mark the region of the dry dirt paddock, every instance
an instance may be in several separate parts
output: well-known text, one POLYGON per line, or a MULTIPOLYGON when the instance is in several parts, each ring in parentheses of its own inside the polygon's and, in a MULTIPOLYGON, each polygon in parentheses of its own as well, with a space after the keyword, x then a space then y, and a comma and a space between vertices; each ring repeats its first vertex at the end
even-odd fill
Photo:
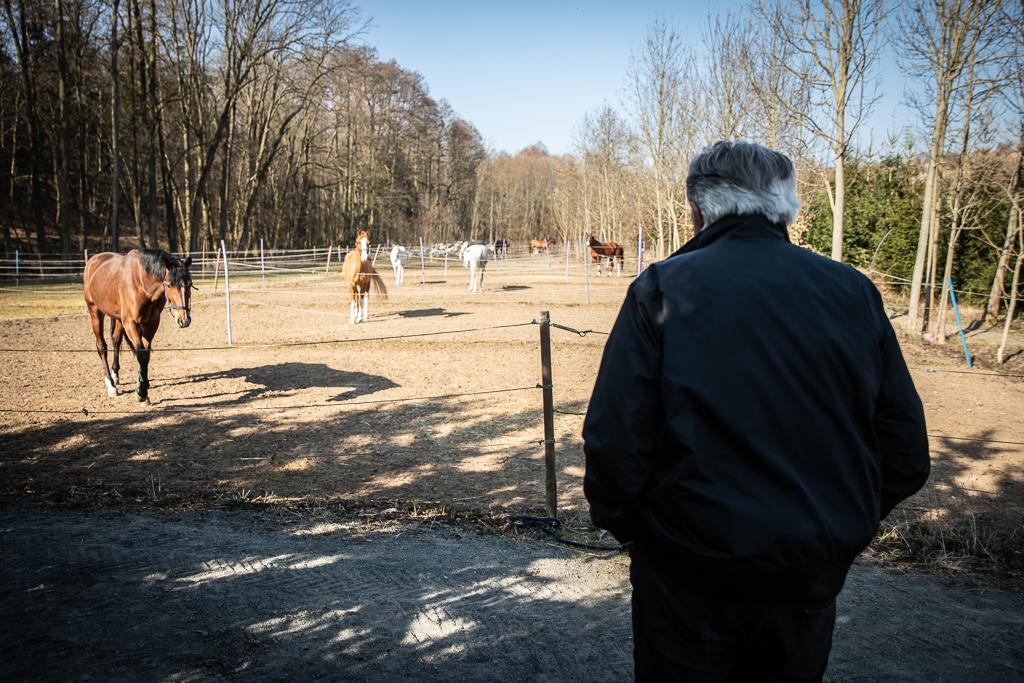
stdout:
MULTIPOLYGON (((394 288, 389 270, 382 269, 392 295, 387 302, 371 301, 369 323, 350 326, 339 273, 308 273, 232 280, 233 348, 199 349, 226 345, 224 284, 197 278, 192 327, 179 331, 165 315, 151 363, 151 406, 139 406, 132 392, 137 375, 134 359, 122 354, 121 397, 107 399, 97 354, 59 352, 94 347, 76 283, 0 288, 0 373, 0 490, 6 499, 202 505, 214 501, 257 498, 269 502, 329 500, 369 505, 443 505, 481 513, 542 510, 544 495, 538 326, 528 324, 548 309, 554 322, 582 329, 609 330, 630 277, 589 277, 589 305, 578 263, 566 280, 563 262, 538 256, 489 264, 483 294, 468 293, 468 272, 459 265, 407 269, 405 286, 394 288), (332 342, 274 346, 278 342, 332 342)), ((1019 519, 1024 499, 1024 367, 1020 353, 1011 364, 996 369, 985 333, 971 339, 980 355, 978 371, 965 373, 957 347, 904 346, 926 408, 936 471, 931 483, 911 506, 940 509, 951 501, 1019 519)), ((597 333, 584 337, 552 329, 556 416, 558 504, 569 515, 583 511, 580 424, 605 338, 597 333)))

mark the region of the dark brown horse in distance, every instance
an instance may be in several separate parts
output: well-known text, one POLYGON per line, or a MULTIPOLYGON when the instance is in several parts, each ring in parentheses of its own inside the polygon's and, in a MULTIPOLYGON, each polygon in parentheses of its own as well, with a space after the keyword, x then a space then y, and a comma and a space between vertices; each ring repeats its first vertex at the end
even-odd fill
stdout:
POLYGON ((621 271, 624 266, 624 250, 622 245, 614 242, 600 242, 591 235, 588 240, 589 250, 592 262, 598 263, 598 275, 602 275, 602 269, 605 259, 610 259, 616 270, 616 275, 621 275, 621 271))
POLYGON ((190 325, 191 256, 182 260, 170 253, 157 250, 136 250, 123 255, 108 252, 98 254, 89 259, 84 272, 84 297, 90 316, 97 349, 102 361, 108 396, 117 396, 118 375, 120 368, 119 355, 122 338, 127 335, 129 345, 139 364, 139 378, 136 391, 140 403, 148 404, 148 367, 153 339, 159 326, 161 313, 165 305, 181 329, 190 325), (112 370, 107 361, 107 345, 103 335, 104 316, 111 317, 111 333, 114 349, 112 370))

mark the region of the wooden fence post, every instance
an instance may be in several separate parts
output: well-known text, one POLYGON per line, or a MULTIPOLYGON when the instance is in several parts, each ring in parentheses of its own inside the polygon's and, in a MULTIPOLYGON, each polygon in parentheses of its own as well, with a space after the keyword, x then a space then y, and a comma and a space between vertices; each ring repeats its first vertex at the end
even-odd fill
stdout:
POLYGON ((552 375, 550 336, 550 315, 548 311, 542 311, 540 315, 540 339, 543 405, 546 509, 548 516, 557 520, 557 493, 554 439, 552 375))
POLYGON ((264 241, 261 237, 260 242, 260 254, 261 276, 262 287, 266 288, 265 273, 264 246, 264 241))

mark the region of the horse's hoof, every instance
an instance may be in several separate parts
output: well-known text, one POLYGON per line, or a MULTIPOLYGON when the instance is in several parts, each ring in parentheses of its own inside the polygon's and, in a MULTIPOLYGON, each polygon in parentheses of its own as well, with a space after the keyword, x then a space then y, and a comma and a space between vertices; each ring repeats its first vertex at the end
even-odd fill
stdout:
POLYGON ((139 400, 139 404, 142 406, 146 406, 150 405, 150 401, 149 401, 148 397, 140 397, 139 400))
POLYGON ((114 398, 118 396, 119 394, 118 390, 115 388, 108 388, 107 393, 108 397, 110 398, 114 398))
POLYGON ((119 381, 119 377, 118 373, 114 372, 111 373, 111 378, 114 384, 116 385, 119 381))

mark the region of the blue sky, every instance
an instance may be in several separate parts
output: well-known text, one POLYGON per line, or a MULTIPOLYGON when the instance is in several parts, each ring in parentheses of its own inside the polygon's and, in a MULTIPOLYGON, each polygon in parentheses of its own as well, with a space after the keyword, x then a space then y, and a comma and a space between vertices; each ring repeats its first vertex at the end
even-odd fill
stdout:
MULTIPOLYGON (((373 20, 363 40, 378 49, 379 55, 423 75, 433 97, 446 99, 457 113, 475 125, 489 147, 513 152, 539 141, 554 153, 572 152, 573 134, 585 114, 605 103, 621 109, 621 93, 630 54, 639 48, 648 27, 659 17, 673 24, 691 46, 699 46, 711 2, 669 2, 662 0, 571 2, 525 0, 518 2, 458 2, 450 0, 364 0, 358 3, 364 16, 373 20)), ((882 140, 887 130, 907 124, 911 116, 900 100, 906 84, 888 53, 880 66, 883 97, 864 132, 882 140)), ((714 3, 716 12, 742 3, 731 1, 714 3)))

